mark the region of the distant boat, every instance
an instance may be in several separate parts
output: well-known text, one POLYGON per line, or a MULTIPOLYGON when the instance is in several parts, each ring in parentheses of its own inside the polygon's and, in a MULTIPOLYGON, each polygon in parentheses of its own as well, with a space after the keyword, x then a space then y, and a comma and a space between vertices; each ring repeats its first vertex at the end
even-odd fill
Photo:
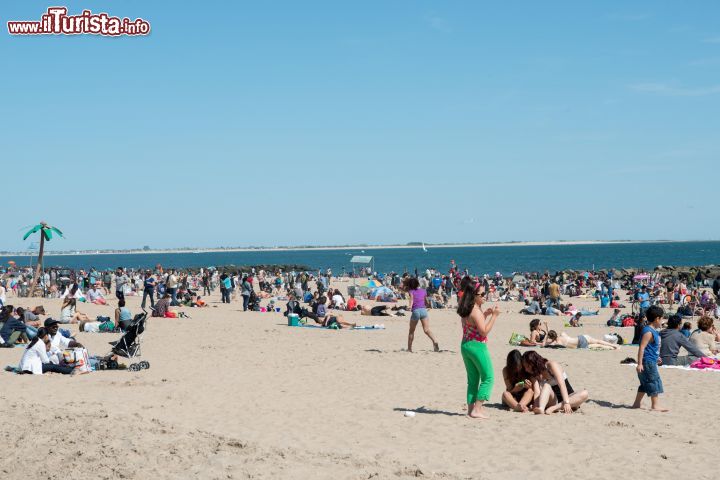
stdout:
POLYGON ((423 241, 422 245, 422 249, 425 253, 426 252, 428 251, 425 246, 423 241))

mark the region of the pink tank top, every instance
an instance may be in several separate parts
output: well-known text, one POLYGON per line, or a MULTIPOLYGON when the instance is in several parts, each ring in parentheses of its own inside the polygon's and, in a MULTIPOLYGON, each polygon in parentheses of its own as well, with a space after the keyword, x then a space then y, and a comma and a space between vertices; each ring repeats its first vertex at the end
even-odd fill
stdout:
POLYGON ((471 341, 475 341, 483 343, 487 343, 487 337, 480 334, 476 327, 469 324, 467 319, 463 318, 462 321, 463 330, 463 334, 462 343, 471 341))

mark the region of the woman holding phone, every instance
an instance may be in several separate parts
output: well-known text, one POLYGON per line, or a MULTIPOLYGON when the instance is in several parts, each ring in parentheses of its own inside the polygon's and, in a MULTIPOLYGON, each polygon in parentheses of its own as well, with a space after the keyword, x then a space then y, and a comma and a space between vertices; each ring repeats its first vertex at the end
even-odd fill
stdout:
POLYGON ((496 306, 489 309, 482 309, 485 302, 485 289, 482 283, 471 281, 465 282, 457 310, 458 314, 461 318, 463 333, 461 348, 461 354, 465 365, 467 376, 467 396, 468 416, 472 418, 485 419, 489 418, 485 412, 484 404, 490 397, 494 381, 493 368, 487 345, 487 339, 501 310, 496 306))

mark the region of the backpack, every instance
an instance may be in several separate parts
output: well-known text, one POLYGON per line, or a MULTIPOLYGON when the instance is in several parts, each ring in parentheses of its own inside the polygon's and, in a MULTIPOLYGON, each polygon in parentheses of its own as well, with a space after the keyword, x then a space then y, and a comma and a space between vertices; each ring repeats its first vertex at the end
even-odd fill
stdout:
POLYGON ((636 324, 634 318, 630 316, 626 316, 622 321, 622 326, 625 327, 634 327, 636 324))

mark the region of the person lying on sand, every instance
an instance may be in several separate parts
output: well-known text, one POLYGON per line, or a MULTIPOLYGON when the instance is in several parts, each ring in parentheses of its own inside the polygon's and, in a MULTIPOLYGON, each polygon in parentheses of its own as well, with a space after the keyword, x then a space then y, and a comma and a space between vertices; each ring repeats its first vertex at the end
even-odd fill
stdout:
POLYGON ((568 414, 578 409, 588 398, 587 389, 576 393, 568 381, 567 375, 559 363, 551 360, 546 359, 534 351, 526 351, 522 357, 523 368, 530 377, 533 384, 533 413, 538 414, 550 414, 560 411, 568 414))
POLYGON ((326 328, 341 328, 345 327, 350 328, 354 328, 357 324, 346 321, 342 315, 326 315, 325 317, 315 318, 315 322, 326 328), (337 327, 334 326, 337 325, 337 327))
POLYGON ((372 307, 365 305, 361 305, 361 315, 370 316, 395 316, 395 314, 390 313, 386 312, 387 306, 383 305, 372 307))
POLYGON ((608 350, 615 350, 620 348, 621 346, 601 340, 596 339, 588 335, 580 335, 577 337, 573 337, 563 332, 558 336, 555 330, 550 330, 547 335, 542 344, 543 347, 557 345, 569 348, 586 349, 590 347, 608 350))

